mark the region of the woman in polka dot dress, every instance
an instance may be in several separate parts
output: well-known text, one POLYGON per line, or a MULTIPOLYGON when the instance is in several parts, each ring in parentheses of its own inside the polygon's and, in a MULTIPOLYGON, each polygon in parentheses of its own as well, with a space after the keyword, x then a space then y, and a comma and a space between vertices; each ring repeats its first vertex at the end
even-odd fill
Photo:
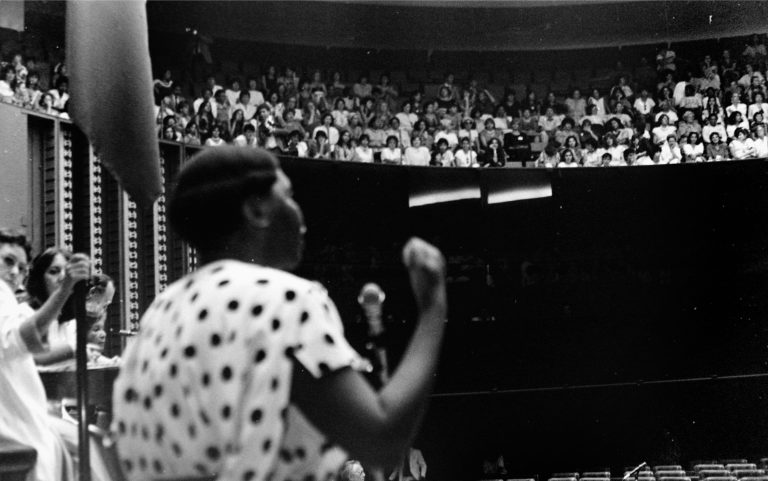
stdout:
POLYGON ((379 392, 373 390, 358 371, 366 364, 346 341, 337 310, 322 286, 287 273, 299 263, 305 229, 301 210, 291 197, 291 185, 274 156, 263 150, 224 147, 203 151, 183 168, 168 208, 173 228, 198 251, 204 266, 176 282, 159 295, 143 316, 140 333, 127 347, 121 372, 114 385, 114 429, 124 470, 129 480, 213 476, 221 480, 311 481, 332 479, 349 454, 372 466, 390 467, 398 463, 417 430, 436 368, 446 313, 444 260, 439 250, 419 239, 411 239, 402 251, 420 313, 418 327, 398 370, 379 392))

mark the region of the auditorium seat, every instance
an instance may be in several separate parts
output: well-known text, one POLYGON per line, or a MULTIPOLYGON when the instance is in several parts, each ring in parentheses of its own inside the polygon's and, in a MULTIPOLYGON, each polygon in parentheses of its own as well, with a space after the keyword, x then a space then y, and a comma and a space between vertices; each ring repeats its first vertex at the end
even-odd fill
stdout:
POLYGON ((656 469, 656 477, 686 477, 686 472, 680 468, 680 469, 668 470, 664 470, 656 469))
POLYGON ((757 477, 765 475, 765 471, 756 469, 734 469, 731 471, 734 476, 738 478, 749 477, 757 477))
POLYGON ((711 477, 707 477, 706 480, 709 481, 737 481, 737 478, 736 478, 732 476, 715 476, 711 477))
POLYGON ((657 476, 657 481, 691 481, 691 478, 687 476, 657 476))
POLYGON ((725 466, 723 464, 711 463, 701 463, 703 464, 698 464, 694 465, 694 470, 696 471, 709 470, 725 470, 725 466))
POLYGON ((558 473, 553 473, 551 477, 554 478, 579 478, 579 473, 577 472, 556 472, 558 473))
POLYGON ((752 464, 745 458, 731 458, 727 459, 722 459, 718 462, 727 466, 727 465, 748 464, 752 464))
POLYGON ((590 477, 585 476, 579 477, 580 481, 606 481, 610 480, 610 476, 609 475, 607 476, 600 476, 594 477, 590 476, 590 477))
POLYGON ((658 465, 654 467, 655 472, 656 471, 683 471, 683 469, 681 465, 658 465))
POLYGON ((726 463, 726 468, 732 471, 737 470, 753 470, 757 469, 757 465, 754 463, 744 462, 742 463, 726 463))
POLYGON ((714 477, 730 476, 731 472, 725 469, 702 469, 697 471, 700 478, 703 479, 714 477))
MULTIPOLYGON (((549 481, 578 481, 578 478, 575 476, 554 476, 549 478, 549 481)), ((558 474, 568 474, 566 473, 555 473, 558 474)))
POLYGON ((739 478, 737 479, 740 481, 768 481, 768 476, 762 475, 764 476, 747 476, 739 478))
POLYGON ((610 478, 611 475, 610 471, 587 471, 582 473, 581 472, 581 477, 584 478, 610 478))

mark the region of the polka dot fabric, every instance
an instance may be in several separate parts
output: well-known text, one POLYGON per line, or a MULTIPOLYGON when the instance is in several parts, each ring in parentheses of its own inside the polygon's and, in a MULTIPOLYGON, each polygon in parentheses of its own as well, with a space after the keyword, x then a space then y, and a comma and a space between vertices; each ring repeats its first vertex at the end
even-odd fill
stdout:
POLYGON ((289 401, 293 367, 296 361, 316 378, 342 368, 364 369, 366 364, 345 340, 338 312, 322 286, 281 271, 234 261, 222 261, 210 264, 171 285, 158 296, 142 318, 140 334, 129 343, 124 356, 124 364, 114 386, 114 429, 124 470, 130 480, 213 474, 223 480, 324 481, 333 477, 347 455, 329 443, 289 401))

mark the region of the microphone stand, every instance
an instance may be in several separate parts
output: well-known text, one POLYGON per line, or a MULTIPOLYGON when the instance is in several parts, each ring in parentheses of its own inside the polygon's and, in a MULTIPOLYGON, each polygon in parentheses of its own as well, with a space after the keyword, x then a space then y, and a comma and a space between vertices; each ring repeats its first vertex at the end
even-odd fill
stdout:
POLYGON ((90 468, 89 435, 87 412, 88 408, 87 345, 87 335, 90 328, 87 324, 86 297, 89 289, 87 281, 82 281, 75 284, 74 294, 76 326, 76 367, 77 401, 78 441, 79 481, 90 481, 91 477, 90 468))

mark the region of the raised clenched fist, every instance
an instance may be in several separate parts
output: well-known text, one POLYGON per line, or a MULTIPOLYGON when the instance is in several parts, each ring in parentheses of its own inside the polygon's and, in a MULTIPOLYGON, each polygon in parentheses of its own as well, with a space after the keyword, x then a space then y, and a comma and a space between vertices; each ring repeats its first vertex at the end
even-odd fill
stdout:
POLYGON ((445 261, 441 252, 435 247, 419 238, 411 238, 403 248, 403 261, 409 273, 412 286, 417 303, 420 309, 438 307, 445 308, 445 261), (443 304, 437 307, 437 303, 443 304))

